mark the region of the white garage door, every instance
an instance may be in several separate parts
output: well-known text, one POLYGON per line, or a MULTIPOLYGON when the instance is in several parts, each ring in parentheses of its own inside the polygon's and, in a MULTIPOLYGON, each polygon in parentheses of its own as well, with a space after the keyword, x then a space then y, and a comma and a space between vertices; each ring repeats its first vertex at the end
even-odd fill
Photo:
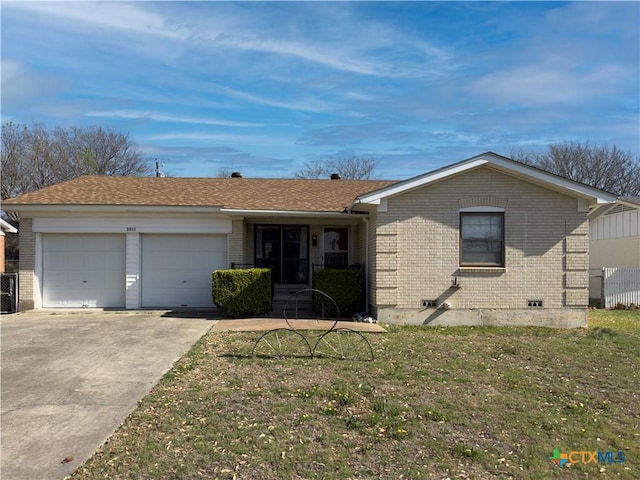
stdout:
POLYGON ((43 306, 48 308, 67 307, 102 307, 123 308, 125 304, 125 235, 61 234, 44 234, 43 239, 43 306))
POLYGON ((227 242, 226 235, 189 235, 147 234, 142 236, 142 307, 213 307, 211 292, 211 275, 214 270, 226 268, 227 254, 226 248, 227 242))

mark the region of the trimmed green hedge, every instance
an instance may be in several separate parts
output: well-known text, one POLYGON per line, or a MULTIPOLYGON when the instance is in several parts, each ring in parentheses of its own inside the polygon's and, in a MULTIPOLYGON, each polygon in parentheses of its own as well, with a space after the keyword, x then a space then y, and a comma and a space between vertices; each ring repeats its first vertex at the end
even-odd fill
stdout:
MULTIPOLYGON (((330 296, 336 303, 340 311, 340 317, 350 316, 354 313, 362 310, 364 306, 364 272, 360 269, 338 269, 325 268, 314 271, 314 288, 320 290, 330 296)), ((334 304, 324 297, 324 296, 314 293, 313 302, 314 311, 321 314, 324 303, 325 315, 334 316, 336 315, 334 304)))
POLYGON ((262 268, 254 268, 250 269, 215 270, 212 275, 212 294, 213 302, 225 316, 233 318, 247 317, 266 314, 271 308, 272 303, 271 270, 262 268))

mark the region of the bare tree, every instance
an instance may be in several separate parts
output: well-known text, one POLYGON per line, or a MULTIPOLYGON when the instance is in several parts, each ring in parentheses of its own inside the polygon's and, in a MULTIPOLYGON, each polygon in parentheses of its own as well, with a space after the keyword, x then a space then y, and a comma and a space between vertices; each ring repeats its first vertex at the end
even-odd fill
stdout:
POLYGON ((294 176, 301 179, 322 178, 329 178, 330 174, 337 173, 342 179, 370 179, 375 169, 380 161, 372 156, 358 156, 354 154, 349 154, 337 158, 325 160, 318 160, 306 163, 300 170, 294 172, 294 176))
POLYGON ((38 124, 29 126, 15 124, 10 122, 2 125, 2 147, 1 151, 2 173, 2 198, 7 198, 31 191, 83 175, 138 176, 151 174, 152 169, 127 134, 100 127, 81 128, 77 127, 57 127, 50 131, 45 126, 38 124))
POLYGON ((26 191, 29 183, 24 170, 24 162, 18 160, 26 157, 26 144, 23 140, 25 133, 21 130, 24 128, 11 122, 2 125, 0 150, 1 186, 0 198, 4 199, 14 196, 17 192, 26 191))
POLYGON ((294 172, 294 177, 302 179, 309 179, 326 178, 331 174, 326 172, 330 170, 328 166, 326 161, 316 160, 312 162, 306 162, 303 167, 298 170, 299 171, 294 172))
POLYGON ((619 195, 640 195, 640 158, 615 146, 600 145, 595 147, 588 142, 583 143, 575 142, 565 142, 563 143, 550 145, 548 152, 540 153, 521 151, 511 152, 511 157, 515 160, 531 165, 561 176, 619 195))
POLYGON ((230 168, 231 167, 221 166, 220 166, 217 171, 216 176, 215 174, 214 178, 230 178, 232 173, 235 171, 230 168))
POLYGON ((69 156, 71 168, 75 176, 88 174, 97 175, 120 176, 139 176, 151 174, 149 164, 143 161, 141 152, 133 145, 128 135, 124 133, 97 127, 82 128, 76 127, 70 127, 66 132, 63 130, 59 133, 66 133, 64 137, 64 149, 69 156))

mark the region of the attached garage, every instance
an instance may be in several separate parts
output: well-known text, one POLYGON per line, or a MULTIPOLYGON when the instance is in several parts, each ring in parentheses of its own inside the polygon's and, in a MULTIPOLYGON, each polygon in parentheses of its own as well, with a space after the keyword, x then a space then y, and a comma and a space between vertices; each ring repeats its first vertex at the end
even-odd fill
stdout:
POLYGON ((211 292, 211 277, 213 270, 227 268, 227 235, 217 234, 210 235, 186 234, 141 234, 142 255, 142 307, 213 307, 211 292))
POLYGON ((117 234, 43 234, 43 306, 47 308, 67 308, 86 307, 123 308, 125 304, 125 236, 117 234))

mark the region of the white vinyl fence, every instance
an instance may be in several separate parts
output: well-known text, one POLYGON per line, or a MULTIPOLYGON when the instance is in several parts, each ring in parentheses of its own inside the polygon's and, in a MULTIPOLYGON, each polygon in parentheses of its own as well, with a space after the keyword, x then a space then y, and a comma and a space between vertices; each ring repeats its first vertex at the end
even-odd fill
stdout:
POLYGON ((605 268, 602 269, 602 296, 604 308, 612 308, 619 304, 630 306, 631 304, 640 305, 640 269, 620 268, 605 268))

